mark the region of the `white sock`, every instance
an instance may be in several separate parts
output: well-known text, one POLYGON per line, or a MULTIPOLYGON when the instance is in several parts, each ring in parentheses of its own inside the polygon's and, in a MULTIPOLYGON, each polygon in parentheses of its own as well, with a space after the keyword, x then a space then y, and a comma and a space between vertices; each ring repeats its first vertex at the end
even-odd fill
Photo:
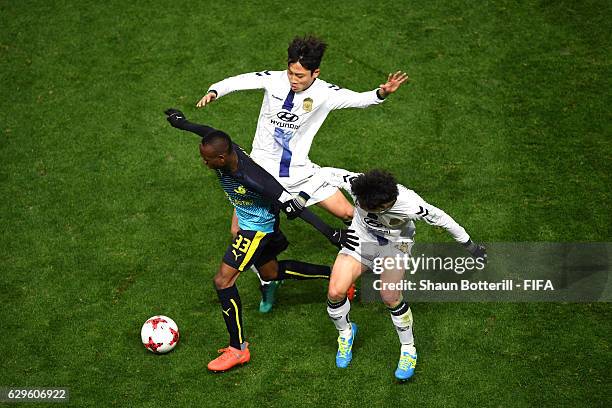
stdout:
POLYGON ((414 345, 415 344, 402 344, 401 349, 401 353, 407 352, 413 356, 416 355, 416 349, 414 345))
POLYGON ((392 309, 389 309, 392 321, 399 337, 400 342, 402 346, 407 345, 411 345, 414 349, 413 324, 413 319, 411 311, 407 304, 405 302, 401 302, 398 306, 392 309))
POLYGON ((352 331, 350 322, 349 318, 350 306, 350 301, 346 298, 342 301, 337 303, 333 303, 328 300, 327 305, 327 311, 330 318, 333 322, 336 328, 340 332, 340 336, 347 338, 351 336, 352 331))

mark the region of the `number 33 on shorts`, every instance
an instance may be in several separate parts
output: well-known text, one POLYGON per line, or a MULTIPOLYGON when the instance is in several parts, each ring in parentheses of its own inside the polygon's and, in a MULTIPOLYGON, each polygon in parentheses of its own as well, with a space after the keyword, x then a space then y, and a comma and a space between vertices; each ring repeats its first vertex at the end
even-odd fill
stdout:
POLYGON ((233 241, 228 247, 225 253, 223 260, 226 264, 241 271, 242 271, 249 267, 256 257, 256 252, 262 240, 267 234, 259 231, 249 231, 241 230, 237 235, 233 241))

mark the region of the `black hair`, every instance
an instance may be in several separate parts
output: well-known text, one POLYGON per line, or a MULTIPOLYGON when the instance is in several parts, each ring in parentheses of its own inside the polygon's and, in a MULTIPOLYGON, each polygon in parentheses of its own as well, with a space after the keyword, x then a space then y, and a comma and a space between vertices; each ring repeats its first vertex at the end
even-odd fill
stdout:
POLYGON ((318 38, 312 35, 309 35, 304 37, 295 37, 289 45, 288 50, 288 64, 299 62, 304 67, 312 72, 313 71, 319 68, 324 53, 327 46, 328 45, 318 38))
POLYGON ((351 181, 351 189, 357 200, 361 208, 368 210, 373 210, 381 207, 382 205, 396 200, 399 193, 397 186, 397 182, 392 174, 384 170, 374 169, 358 176, 351 181))
POLYGON ((232 141, 228 134, 220 130, 216 130, 210 133, 209 133, 202 137, 202 145, 213 145, 216 151, 220 154, 230 154, 233 149, 232 145, 233 145, 232 141))

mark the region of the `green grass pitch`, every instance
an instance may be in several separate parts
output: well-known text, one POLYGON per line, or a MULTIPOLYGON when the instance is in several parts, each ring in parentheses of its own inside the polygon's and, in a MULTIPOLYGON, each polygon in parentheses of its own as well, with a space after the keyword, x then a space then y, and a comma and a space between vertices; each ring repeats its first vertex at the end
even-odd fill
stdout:
MULTIPOLYGON (((350 370, 335 369, 336 333, 325 312, 325 282, 288 283, 281 288, 278 306, 270 315, 259 315, 256 277, 248 272, 238 280, 253 357, 249 365, 221 375, 207 373, 206 364, 228 340, 211 281, 229 238, 230 207, 213 174, 200 164, 196 137, 171 129, 161 112, 168 107, 182 108, 189 118, 223 129, 249 149, 263 93, 255 91, 232 94, 200 111, 194 105, 211 83, 236 73, 285 68, 286 45, 293 36, 314 32, 330 43, 321 68, 323 79, 359 91, 375 88, 394 70, 405 70, 412 80, 380 107, 332 112, 315 140, 310 157, 319 164, 356 170, 383 167, 393 171, 400 181, 452 215, 479 241, 611 241, 612 148, 610 79, 611 3, 606 1, 493 1, 337 2, 257 2, 194 1, 165 2, 0 1, 0 386, 70 387, 70 406, 202 406, 449 407, 610 406, 612 309, 608 303, 581 304, 413 303, 419 362, 413 382, 397 385, 392 378, 398 355, 398 340, 383 304, 355 304, 351 317, 362 326, 350 370), (169 355, 155 356, 141 346, 138 332, 146 317, 161 313, 176 319, 182 334, 181 344, 169 355)), ((285 257, 330 264, 336 252, 305 223, 282 224, 292 244, 285 257)), ((423 224, 417 226, 420 242, 449 241, 446 235, 423 224)))

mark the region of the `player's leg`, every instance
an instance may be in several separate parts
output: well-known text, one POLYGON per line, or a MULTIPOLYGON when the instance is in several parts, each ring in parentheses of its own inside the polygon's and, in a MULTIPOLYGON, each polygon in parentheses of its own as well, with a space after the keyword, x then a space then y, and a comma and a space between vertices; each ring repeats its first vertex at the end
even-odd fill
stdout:
POLYGON ((313 163, 312 166, 304 169, 301 173, 294 172, 292 176, 293 180, 299 180, 289 183, 282 179, 278 180, 289 193, 296 195, 301 191, 309 191, 310 197, 305 206, 317 205, 324 209, 336 217, 341 219, 346 223, 350 223, 353 217, 353 207, 350 203, 338 188, 326 182, 322 178, 318 180, 318 184, 313 184, 313 175, 320 171, 321 167, 313 163))
POLYGON ((304 262, 289 260, 278 261, 275 259, 269 261, 263 265, 256 267, 262 278, 267 280, 268 284, 262 287, 262 298, 259 309, 260 313, 268 313, 273 307, 275 303, 277 290, 285 279, 307 280, 316 279, 329 279, 331 272, 331 268, 327 266, 306 263, 304 262))
MULTIPOLYGON (((255 265, 251 265, 251 270, 255 272, 260 282, 260 289, 262 296, 259 308, 260 312, 265 313, 271 310, 274 300, 275 292, 278 287, 283 282, 270 282, 263 279, 255 265)), ((231 223, 231 233, 233 238, 236 237, 240 228, 239 226, 235 208, 234 207, 231 223)))
POLYGON ((403 298, 402 290, 390 290, 389 287, 397 287, 400 282, 404 279, 405 274, 405 270, 398 265, 396 267, 385 269, 380 276, 381 284, 382 288, 380 294, 383 301, 389 311, 391 319, 399 338, 401 345, 400 356, 395 375, 399 380, 408 380, 414 373, 417 360, 417 355, 414 343, 413 328, 413 316, 410 308, 403 298))
POLYGON ((262 297, 260 301, 259 308, 260 313, 266 313, 270 312, 274 305, 276 300, 276 292, 283 282, 282 279, 277 279, 276 266, 272 265, 265 267, 266 263, 272 260, 276 263, 276 256, 286 249, 289 244, 283 233, 279 230, 268 235, 266 244, 257 258, 257 260, 250 268, 256 272, 261 282, 260 289, 262 297))
POLYGON ((260 304, 260 312, 266 313, 271 310, 276 299, 276 291, 284 279, 295 279, 299 280, 318 279, 329 279, 331 272, 331 268, 327 266, 312 264, 304 262, 292 260, 287 260, 277 261, 277 257, 287 248, 289 244, 281 230, 272 233, 268 242, 262 253, 259 257, 255 266, 260 273, 262 278, 270 282, 266 287, 267 291, 262 292, 262 301, 260 304))
POLYGON ((214 278, 214 284, 221 304, 222 312, 230 338, 230 346, 219 351, 223 354, 208 364, 208 369, 212 371, 225 371, 239 364, 244 364, 250 360, 250 353, 248 349, 248 344, 244 339, 241 302, 235 282, 241 272, 247 269, 255 262, 265 246, 269 234, 258 231, 251 231, 239 230, 234 239, 225 252, 220 268, 214 278))
POLYGON ((329 266, 313 264, 294 260, 284 260, 278 261, 274 259, 258 267, 258 269, 265 280, 277 281, 287 279, 301 280, 324 279, 330 279, 331 269, 329 266))
MULTIPOLYGON (((312 181, 310 177, 306 177, 301 181, 292 185, 287 187, 287 190, 293 194, 297 194, 305 188, 311 192, 311 196, 306 204, 307 206, 316 205, 324 209, 336 217, 342 220, 346 225, 350 225, 354 214, 354 207, 346 198, 338 188, 325 182, 318 185, 311 185, 312 181)), ((349 288, 347 296, 351 302, 355 297, 357 292, 354 282, 349 288)), ((321 167, 314 165, 312 171, 316 173, 321 167)))
POLYGON ((282 280, 263 280, 265 279, 262 275, 258 267, 252 264, 251 268, 257 275, 257 276, 260 281, 260 287, 261 297, 259 307, 259 313, 268 313, 273 307, 275 303, 276 299, 276 292, 283 282, 282 280))
POLYGON ((242 310, 240 297, 235 282, 241 272, 238 269, 223 262, 213 280, 221 306, 222 313, 230 339, 229 347, 219 350, 222 354, 208 364, 208 369, 212 371, 219 372, 225 371, 239 364, 244 364, 250 360, 250 354, 247 343, 244 338, 242 316, 242 310))
MULTIPOLYGON (((350 225, 354 214, 354 207, 346 198, 339 189, 328 184, 324 184, 316 191, 308 202, 307 205, 315 204, 322 208, 343 221, 346 225, 350 225)), ((348 299, 351 301, 355 298, 357 290, 354 282, 349 288, 347 295, 348 299)))
POLYGON ((221 305, 222 313, 225 320, 228 332, 230 335, 230 346, 238 349, 242 348, 244 342, 242 328, 242 317, 241 302, 235 282, 240 273, 237 269, 230 266, 223 262, 213 280, 221 305))
POLYGON ((357 325, 351 322, 349 317, 350 309, 350 301, 347 297, 347 292, 351 286, 368 267, 363 264, 354 257, 343 252, 339 253, 333 266, 328 289, 327 311, 329 316, 339 333, 338 340, 338 350, 336 356, 336 365, 340 368, 346 368, 352 359, 352 348, 355 337, 357 333, 357 325))
MULTIPOLYGON (((354 208, 339 189, 328 184, 325 184, 316 191, 306 205, 311 205, 316 204, 338 218, 342 219, 346 225, 350 225, 354 214, 354 208)), ((354 282, 349 288, 347 295, 348 299, 352 301, 355 298, 356 290, 354 282)))

